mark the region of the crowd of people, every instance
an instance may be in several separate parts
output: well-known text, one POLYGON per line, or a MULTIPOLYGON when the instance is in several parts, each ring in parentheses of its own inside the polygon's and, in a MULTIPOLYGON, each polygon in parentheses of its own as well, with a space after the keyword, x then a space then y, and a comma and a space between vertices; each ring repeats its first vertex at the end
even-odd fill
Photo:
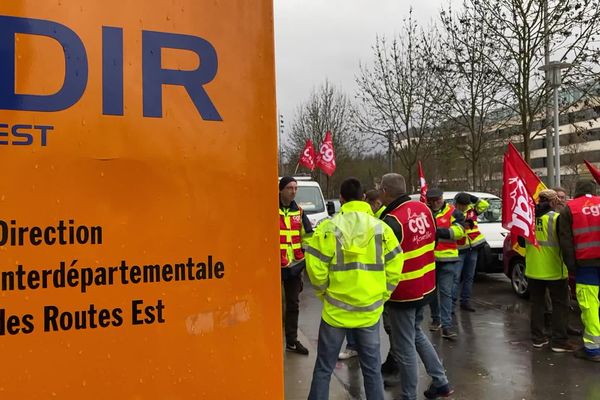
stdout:
MULTIPOLYGON (((293 177, 283 177, 279 183, 280 240, 286 350, 306 355, 310 352, 297 339, 299 294, 302 289, 302 274, 305 269, 318 297, 323 303, 315 366, 308 399, 328 399, 330 378, 337 361, 358 356, 367 399, 384 399, 384 374, 398 377, 402 399, 417 399, 418 358, 432 380, 424 395, 428 399, 447 397, 454 392, 438 355, 422 328, 425 306, 431 307, 430 332, 440 331, 443 339, 456 340, 452 313, 457 305, 466 312, 475 312, 471 297, 479 247, 486 243, 476 220, 490 205, 484 200, 463 191, 457 194, 452 205, 445 201, 442 189, 432 188, 426 192, 426 202, 412 200, 406 192, 406 184, 402 174, 388 173, 382 177, 379 188, 366 191, 356 178, 348 178, 342 182, 339 193, 341 208, 337 215, 323 221, 313 230, 304 212, 294 201, 298 185, 293 177), (382 364, 380 353, 380 318, 389 337, 390 351, 382 364), (341 351, 345 338, 348 346, 341 351)), ((577 357, 591 361, 600 361, 600 331, 598 291, 600 284, 600 201, 593 181, 582 180, 577 184, 574 199, 567 201, 564 189, 547 189, 540 192, 536 206, 536 244, 518 238, 526 253, 526 269, 531 295, 531 340, 534 349, 549 345, 554 352, 574 352, 577 357), (568 325, 570 294, 568 280, 569 272, 575 276, 577 297, 584 327, 582 348, 568 339, 568 333, 579 333, 568 325), (551 315, 551 336, 547 337, 544 325, 547 315, 551 315)))

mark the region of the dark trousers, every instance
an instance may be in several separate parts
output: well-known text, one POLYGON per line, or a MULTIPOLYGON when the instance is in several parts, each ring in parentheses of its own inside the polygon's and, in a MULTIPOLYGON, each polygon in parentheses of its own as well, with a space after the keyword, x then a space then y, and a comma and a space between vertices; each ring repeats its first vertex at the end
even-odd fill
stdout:
POLYGON ((532 340, 539 341, 545 339, 544 328, 544 315, 546 308, 546 299, 545 294, 547 288, 550 295, 552 306, 552 343, 557 345, 566 343, 568 339, 567 330, 569 306, 569 292, 568 279, 552 280, 541 280, 528 278, 528 285, 531 302, 531 332, 532 340))
POLYGON ((294 277, 287 277, 282 281, 284 294, 285 304, 284 318, 286 343, 291 344, 295 343, 297 340, 298 320, 299 314, 299 295, 303 288, 302 273, 294 277))

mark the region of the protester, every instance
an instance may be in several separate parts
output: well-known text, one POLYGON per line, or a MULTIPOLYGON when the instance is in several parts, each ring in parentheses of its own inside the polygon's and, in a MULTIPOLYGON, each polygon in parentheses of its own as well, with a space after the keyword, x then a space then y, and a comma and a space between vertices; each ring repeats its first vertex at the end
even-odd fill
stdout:
POLYGON ((390 345, 391 351, 397 363, 400 377, 402 399, 412 400, 417 398, 418 372, 417 353, 433 381, 423 395, 430 399, 450 396, 453 392, 448 382, 443 365, 427 336, 423 332, 421 326, 423 321, 424 307, 436 294, 435 289, 436 273, 434 252, 436 237, 435 221, 431 212, 425 204, 410 199, 406 192, 406 185, 402 174, 389 173, 383 176, 381 181, 382 199, 386 207, 382 215, 383 221, 392 228, 401 245, 404 255, 404 266, 400 280, 390 299, 386 304, 386 310, 391 326, 390 345))
POLYGON ((473 313, 475 309, 470 301, 471 299, 473 282, 476 271, 479 250, 486 242, 485 238, 479 229, 478 222, 478 216, 484 213, 489 208, 489 203, 485 200, 468 193, 460 192, 455 197, 455 207, 464 214, 465 220, 465 236, 457 241, 460 259, 462 264, 461 269, 462 270, 460 282, 455 288, 455 292, 453 292, 453 303, 456 303, 460 291, 460 308, 473 313))
POLYGON ((560 223, 559 232, 560 246, 564 261, 570 272, 574 272, 576 283, 576 294, 581 312, 581 317, 584 327, 583 339, 584 348, 574 353, 577 357, 596 362, 600 362, 600 330, 599 309, 600 303, 598 299, 600 282, 600 197, 596 195, 596 183, 590 180, 579 180, 576 185, 574 197, 560 213, 560 223))
POLYGON ((531 336, 533 347, 540 348, 550 342, 544 331, 544 314, 546 306, 546 291, 549 292, 552 308, 552 324, 551 349, 555 352, 574 352, 578 347, 568 341, 567 326, 568 326, 569 298, 568 273, 560 254, 558 239, 559 219, 556 210, 560 203, 557 193, 553 190, 547 189, 539 192, 539 200, 535 210, 537 247, 527 241, 526 246, 526 265, 525 274, 528 279, 528 285, 531 301, 531 311, 530 316, 531 336))
POLYGON ((453 320, 452 316, 453 306, 452 295, 454 287, 458 286, 461 272, 461 264, 458 252, 457 241, 464 237, 464 214, 443 200, 443 190, 436 188, 432 188, 427 191, 427 203, 433 213, 436 223, 436 237, 437 243, 435 248, 436 272, 436 283, 438 295, 434 298, 430 304, 432 319, 430 330, 435 331, 442 328, 442 338, 453 339, 458 335, 453 326, 453 320))
POLYGON ((384 303, 396 287, 402 271, 403 257, 398 241, 392 229, 374 216, 370 207, 363 199, 363 191, 360 182, 354 178, 348 178, 341 184, 340 191, 341 210, 333 219, 324 220, 317 228, 307 247, 307 271, 319 299, 324 301, 318 341, 317 356, 312 379, 309 399, 328 399, 330 379, 346 332, 351 331, 355 338, 363 377, 366 396, 368 400, 384 400, 381 370, 379 323, 384 303))
POLYGON ((292 177, 287 176, 281 178, 279 182, 279 209, 280 243, 281 273, 285 308, 284 317, 286 344, 286 350, 305 355, 309 354, 309 350, 299 342, 297 337, 299 310, 299 295, 302 290, 302 277, 305 264, 304 253, 301 247, 302 240, 312 233, 312 227, 306 215, 295 201, 297 189, 297 181, 292 177))

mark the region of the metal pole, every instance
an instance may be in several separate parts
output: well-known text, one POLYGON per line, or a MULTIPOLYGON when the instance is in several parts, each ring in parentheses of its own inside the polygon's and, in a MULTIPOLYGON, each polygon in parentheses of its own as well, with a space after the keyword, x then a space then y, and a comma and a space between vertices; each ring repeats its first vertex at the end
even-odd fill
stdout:
MULTIPOLYGON (((559 127, 559 110, 558 91, 559 87, 555 85, 554 90, 554 139, 555 161, 555 186, 559 187, 561 185, 560 156, 560 150, 559 127)), ((560 68, 556 73, 560 74, 560 68)))
MULTIPOLYGON (((546 114, 545 118, 546 138, 546 154, 547 180, 549 186, 559 186, 555 185, 554 158, 552 140, 553 142, 553 134, 551 114, 553 113, 553 107, 551 103, 551 99, 548 93, 546 93, 546 114)), ((548 0, 543 0, 544 44, 544 53, 545 65, 549 65, 550 63, 549 37, 548 32, 548 0)), ((550 88, 552 70, 545 70, 546 85, 550 88)))

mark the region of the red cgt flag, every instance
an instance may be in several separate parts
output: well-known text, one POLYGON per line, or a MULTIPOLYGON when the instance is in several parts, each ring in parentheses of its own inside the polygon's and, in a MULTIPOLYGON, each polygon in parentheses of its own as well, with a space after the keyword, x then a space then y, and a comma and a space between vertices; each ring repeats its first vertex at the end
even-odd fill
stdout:
POLYGON ((584 160, 585 163, 588 169, 595 180, 599 185, 600 183, 600 170, 597 169, 594 165, 590 163, 586 160, 584 160))
POLYGON ((511 239, 513 246, 517 241, 518 235, 526 239, 535 246, 537 246, 535 219, 535 205, 534 200, 527 187, 527 181, 521 177, 522 169, 520 163, 515 163, 514 157, 511 158, 510 149, 504 155, 502 196, 503 204, 502 226, 511 232, 511 239))
POLYGON ((329 176, 332 175, 336 168, 335 156, 334 151, 331 132, 327 130, 325 138, 320 147, 319 153, 316 158, 316 167, 320 168, 324 172, 329 176))
POLYGON ((419 185, 420 183, 420 201, 424 203, 426 203, 426 193, 428 188, 424 175, 422 167, 421 161, 418 161, 419 185))
POLYGON ((313 171, 315 167, 315 154, 312 140, 308 139, 307 141, 301 157, 299 161, 299 164, 304 166, 313 171))
POLYGON ((538 202, 539 191, 546 189, 546 187, 540 179, 522 157, 520 153, 513 144, 509 142, 507 150, 505 154, 505 161, 507 158, 516 171, 518 176, 522 179, 526 189, 535 202, 538 202))

